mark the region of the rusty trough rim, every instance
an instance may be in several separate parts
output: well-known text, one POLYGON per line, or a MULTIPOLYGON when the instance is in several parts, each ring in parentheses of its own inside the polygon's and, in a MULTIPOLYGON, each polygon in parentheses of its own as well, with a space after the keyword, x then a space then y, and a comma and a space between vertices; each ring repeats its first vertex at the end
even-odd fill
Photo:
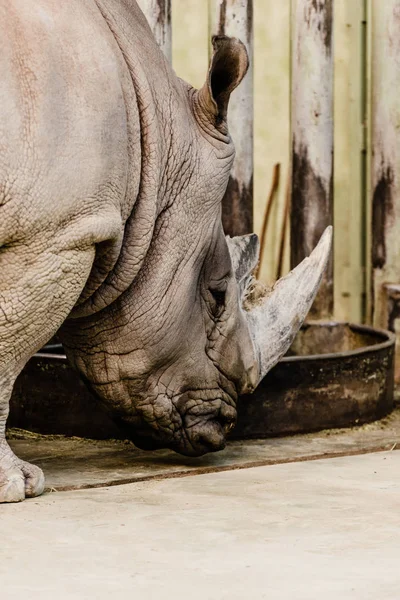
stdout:
POLYGON ((374 344, 347 351, 322 354, 312 354, 296 356, 286 356, 281 359, 280 363, 319 361, 351 357, 370 353, 387 349, 395 345, 396 338, 394 333, 387 330, 373 327, 366 325, 356 324, 345 321, 307 321, 303 326, 323 327, 348 326, 351 330, 378 336, 384 338, 384 341, 374 344))
POLYGON ((36 352, 32 358, 49 358, 63 361, 67 360, 67 358, 66 354, 58 354, 46 352, 38 352, 37 354, 36 352))

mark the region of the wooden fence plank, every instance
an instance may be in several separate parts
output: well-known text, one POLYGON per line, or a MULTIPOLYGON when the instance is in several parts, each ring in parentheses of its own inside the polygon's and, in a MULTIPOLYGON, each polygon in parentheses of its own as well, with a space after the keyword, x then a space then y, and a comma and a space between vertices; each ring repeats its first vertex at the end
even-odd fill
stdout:
MULTIPOLYGON (((313 250, 326 226, 333 223, 333 37, 332 33, 333 17, 333 0, 294 0, 294 17, 292 43, 292 106, 291 110, 292 130, 292 196, 291 219, 291 263, 294 267, 313 250)), ((318 295, 310 313, 313 318, 329 318, 333 311, 333 261, 331 260, 324 277, 318 295)))
MULTIPOLYGON (((269 192, 271 188, 275 163, 281 163, 280 175, 276 201, 272 208, 266 238, 260 279, 269 285, 274 283, 278 269, 282 232, 282 224, 285 214, 288 182, 291 177, 290 164, 290 20, 291 0, 269 1, 255 0, 254 5, 254 169, 254 231, 260 234, 262 221, 269 192)), ((287 226, 281 273, 287 273, 290 269, 289 227, 287 226)))
POLYGON ((172 0, 172 22, 173 40, 172 63, 178 75, 195 87, 199 89, 203 86, 206 78, 208 66, 209 52, 209 36, 208 7, 207 3, 199 3, 198 0, 172 0))
POLYGON ((227 35, 239 38, 246 45, 250 59, 250 68, 245 78, 237 90, 233 93, 229 110, 229 127, 236 149, 236 158, 226 194, 223 203, 223 222, 226 233, 233 235, 241 235, 253 231, 253 84, 253 0, 209 0, 210 22, 211 34, 227 35))
POLYGON ((334 180, 334 226, 336 242, 334 252, 334 295, 335 319, 362 323, 365 316, 365 244, 366 222, 365 214, 366 204, 366 112, 365 81, 366 70, 365 9, 365 0, 334 0, 334 38, 335 42, 334 61, 334 141, 335 157, 334 180))
POLYGON ((167 59, 171 62, 172 56, 172 39, 171 16, 171 0, 138 0, 138 3, 145 15, 160 47, 163 51, 167 59))
MULTIPOLYGON (((400 80, 400 0, 372 0, 371 84, 372 88, 371 113, 371 183, 372 205, 372 316, 374 325, 392 329, 398 333, 398 352, 400 343, 400 316, 398 299, 396 293, 396 284, 400 284, 400 104, 399 100, 400 80)), ((400 365, 396 365, 399 372, 400 365)))

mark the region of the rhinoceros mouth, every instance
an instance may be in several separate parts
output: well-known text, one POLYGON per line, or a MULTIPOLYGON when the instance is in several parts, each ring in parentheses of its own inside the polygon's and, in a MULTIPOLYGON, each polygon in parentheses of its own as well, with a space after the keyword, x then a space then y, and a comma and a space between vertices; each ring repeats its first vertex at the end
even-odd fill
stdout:
POLYGON ((114 419, 121 430, 138 448, 145 450, 155 450, 168 448, 180 454, 187 456, 200 456, 210 452, 214 452, 224 449, 226 442, 226 437, 236 423, 236 398, 220 388, 213 389, 187 389, 174 395, 162 394, 152 395, 152 401, 147 400, 143 403, 135 402, 135 414, 114 413, 114 419))
POLYGON ((220 451, 224 449, 226 444, 227 426, 222 424, 216 419, 211 419, 206 422, 186 432, 186 438, 185 443, 177 446, 174 443, 170 448, 186 456, 199 457, 208 453, 220 451))
POLYGON ((214 452, 224 449, 226 442, 226 437, 236 424, 236 403, 234 398, 220 390, 192 391, 181 395, 179 402, 179 410, 182 420, 182 427, 181 434, 178 440, 175 439, 169 447, 182 454, 190 456, 200 456, 210 452, 214 452))

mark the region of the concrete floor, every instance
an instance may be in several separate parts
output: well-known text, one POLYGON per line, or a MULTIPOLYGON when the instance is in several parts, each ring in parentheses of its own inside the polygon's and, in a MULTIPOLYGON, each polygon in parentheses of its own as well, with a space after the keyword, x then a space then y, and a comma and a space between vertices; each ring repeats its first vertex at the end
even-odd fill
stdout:
POLYGON ((153 479, 170 478, 187 474, 199 474, 283 463, 361 454, 400 448, 400 408, 383 420, 349 429, 328 430, 306 434, 260 440, 230 441, 223 452, 211 453, 199 458, 184 457, 166 449, 152 452, 141 451, 132 444, 110 440, 98 441, 60 436, 45 436, 19 430, 9 430, 9 441, 17 456, 42 468, 46 478, 47 490, 65 491, 143 481, 153 479))
POLYGON ((394 451, 366 455, 270 466, 166 480, 145 482, 100 489, 53 493, 20 505, 0 505, 0 596, 2 600, 27 599, 122 599, 259 600, 307 600, 322 599, 398 600, 400 596, 400 452, 394 451))

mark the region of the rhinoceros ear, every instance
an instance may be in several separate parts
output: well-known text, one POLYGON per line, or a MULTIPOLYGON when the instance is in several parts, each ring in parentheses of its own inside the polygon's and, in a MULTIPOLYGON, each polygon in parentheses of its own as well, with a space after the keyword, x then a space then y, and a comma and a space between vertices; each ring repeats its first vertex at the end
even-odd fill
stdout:
POLYGON ((225 36, 213 36, 212 40, 213 50, 213 54, 210 65, 207 80, 200 93, 204 110, 215 119, 215 123, 217 126, 226 120, 227 113, 230 96, 233 91, 240 83, 248 70, 249 64, 248 54, 246 48, 242 42, 236 38, 232 38, 225 36))
POLYGON ((247 287, 253 271, 258 264, 260 248, 258 236, 254 234, 253 234, 230 238, 228 235, 226 238, 231 258, 233 270, 240 289, 241 294, 243 294, 247 287))

